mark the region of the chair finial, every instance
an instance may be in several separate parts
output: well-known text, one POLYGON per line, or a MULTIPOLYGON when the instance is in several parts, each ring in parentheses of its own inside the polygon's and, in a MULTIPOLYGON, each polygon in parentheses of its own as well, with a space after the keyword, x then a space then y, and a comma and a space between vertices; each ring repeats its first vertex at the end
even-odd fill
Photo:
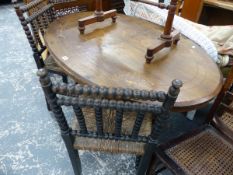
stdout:
POLYGON ((40 68, 37 72, 37 76, 40 76, 38 77, 43 78, 47 76, 48 75, 48 71, 46 69, 42 68, 41 70, 40 68))
POLYGON ((176 79, 172 81, 172 86, 177 89, 181 88, 183 86, 183 82, 180 80, 176 79))

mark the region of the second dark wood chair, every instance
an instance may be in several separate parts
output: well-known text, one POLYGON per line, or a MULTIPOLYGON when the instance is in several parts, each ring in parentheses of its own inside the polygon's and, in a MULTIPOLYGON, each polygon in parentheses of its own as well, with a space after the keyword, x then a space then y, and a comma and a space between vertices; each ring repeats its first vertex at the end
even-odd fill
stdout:
POLYGON ((33 52, 33 56, 36 63, 38 69, 46 67, 46 69, 50 71, 49 72, 57 74, 62 76, 64 82, 67 82, 67 77, 65 73, 55 62, 52 57, 49 53, 45 44, 44 37, 45 32, 51 22, 52 22, 56 19, 55 12, 53 6, 53 4, 49 4, 48 5, 47 0, 36 0, 34 1, 33 1, 28 4, 21 6, 16 5, 15 8, 16 13, 20 21, 33 52))
POLYGON ((233 156, 233 94, 229 90, 233 82, 233 67, 226 81, 212 108, 208 117, 207 118, 207 123, 203 126, 172 141, 168 142, 157 147, 156 152, 157 162, 159 160, 163 162, 167 168, 169 168, 174 174, 181 175, 185 174, 188 175, 233 175, 233 168, 232 164, 233 156))
POLYGON ((152 156, 158 142, 158 137, 166 125, 166 123, 169 118, 169 111, 173 106, 179 93, 182 82, 178 80, 173 81, 168 93, 162 92, 138 90, 117 88, 110 88, 94 86, 88 86, 65 84, 53 84, 48 76, 46 69, 40 69, 38 73, 42 87, 56 119, 61 131, 61 135, 67 148, 75 174, 80 175, 81 173, 81 165, 78 150, 82 150, 101 151, 113 153, 128 153, 137 155, 140 162, 137 171, 137 175, 144 175, 148 168, 152 156), (61 106, 72 106, 75 114, 75 119, 72 128, 69 126, 61 106), (146 101, 158 101, 158 104, 152 103, 146 103, 146 101), (135 102, 136 100, 144 102, 143 103, 135 102), (151 120, 154 120, 153 125, 151 120))

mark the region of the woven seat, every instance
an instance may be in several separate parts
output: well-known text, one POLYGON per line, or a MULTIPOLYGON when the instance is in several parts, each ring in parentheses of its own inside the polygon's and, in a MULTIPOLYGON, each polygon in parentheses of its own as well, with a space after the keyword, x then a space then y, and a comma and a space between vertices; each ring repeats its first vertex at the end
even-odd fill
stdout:
POLYGON ((233 115, 229 114, 230 113, 225 112, 219 119, 225 126, 233 132, 233 115))
POLYGON ((145 143, 134 142, 122 141, 110 140, 98 139, 80 137, 76 137, 74 145, 74 148, 80 150, 84 150, 95 151, 113 153, 125 153, 139 155, 143 155, 144 153, 144 149, 145 143))
MULTIPOLYGON (((124 153, 126 152, 130 154, 143 155, 144 151, 144 147, 145 143, 134 142, 120 141, 95 139, 76 136, 74 147, 77 149, 82 150, 101 151, 105 152, 124 153)), ((136 117, 136 112, 125 112, 123 116, 122 129, 122 134, 126 135, 130 135, 132 132, 136 117)), ((104 110, 103 113, 104 128, 104 132, 114 134, 115 122, 115 115, 116 117, 115 111, 111 110, 104 110)), ((83 113, 85 117, 86 124, 89 131, 96 131, 96 127, 95 114, 93 109, 87 108, 83 108, 83 113)), ((143 121, 140 130, 139 135, 143 136, 147 136, 151 133, 152 123, 152 116, 148 113, 143 121)), ((79 125, 75 117, 74 121, 72 122, 73 124, 72 129, 80 131, 79 125)))
MULTIPOLYGON (((162 143, 157 147, 155 152, 156 156, 155 160, 160 160, 164 165, 176 175, 233 175, 233 129, 233 94, 230 90, 233 82, 233 67, 232 67, 228 77, 225 82, 210 111, 206 119, 206 123, 202 126, 194 130, 166 143, 162 143)), ((152 175, 155 171, 157 175, 160 170, 158 170, 158 165, 155 161, 152 166, 153 166, 152 175)))
POLYGON ((187 175, 233 175, 233 168, 232 164, 233 156, 233 149, 232 145, 225 140, 212 129, 208 129, 191 138, 186 140, 175 146, 165 151, 167 155, 177 163, 183 170, 187 175))
POLYGON ((160 150, 156 153, 162 158, 162 162, 166 164, 174 174, 179 175, 183 174, 188 175, 233 175, 233 168, 232 164, 233 156, 233 140, 232 133, 228 130, 229 128, 232 132, 233 120, 232 114, 233 110, 226 105, 220 104, 219 109, 220 113, 217 113, 221 115, 216 115, 211 124, 211 125, 203 126, 204 130, 200 128, 200 130, 194 135, 195 131, 187 134, 165 144, 159 146, 160 150))

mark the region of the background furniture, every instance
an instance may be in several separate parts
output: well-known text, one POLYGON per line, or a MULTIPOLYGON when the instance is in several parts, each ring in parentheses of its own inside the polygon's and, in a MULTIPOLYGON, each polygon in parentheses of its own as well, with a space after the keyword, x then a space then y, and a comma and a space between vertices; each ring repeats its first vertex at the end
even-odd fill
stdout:
POLYGON ((194 22, 198 22, 200 15, 202 11, 203 4, 203 0, 184 0, 184 2, 181 10, 181 14, 180 16, 186 19, 190 20, 194 22))
POLYGON ((155 45, 157 40, 154 38, 159 38, 163 28, 139 18, 122 15, 118 15, 118 19, 116 24, 111 24, 107 21, 88 26, 85 35, 80 35, 77 29, 77 19, 93 14, 90 12, 84 12, 65 16, 54 22, 48 29, 45 36, 45 40, 50 52, 58 64, 71 76, 81 83, 94 85, 98 85, 112 87, 120 87, 144 89, 148 90, 155 89, 160 89, 164 91, 169 87, 170 81, 177 78, 184 80, 185 84, 175 106, 176 110, 185 111, 191 110, 200 107, 209 101, 218 94, 222 84, 222 76, 217 66, 205 52, 197 45, 182 36, 180 44, 173 48, 159 52, 156 57, 150 65, 145 64, 145 50, 148 46, 155 45))
POLYGON ((233 169, 232 165, 233 153, 233 107, 232 109, 233 94, 229 90, 232 85, 233 81, 233 67, 224 85, 213 106, 207 121, 206 125, 190 133, 186 134, 179 138, 164 144, 160 145, 156 151, 157 157, 175 174, 179 175, 184 174, 194 175, 210 174, 214 175, 223 174, 232 174, 233 169), (216 112, 216 106, 218 109, 216 112))
MULTIPOLYGON (((76 175, 81 175, 81 165, 78 153, 80 149, 95 151, 104 151, 114 153, 120 153, 124 152, 143 156, 136 173, 139 175, 145 174, 151 159, 155 146, 158 142, 158 137, 166 124, 166 122, 169 118, 169 111, 173 106, 181 88, 182 82, 178 80, 174 80, 167 93, 163 92, 138 90, 117 88, 110 88, 94 86, 85 86, 69 84, 52 84, 45 69, 40 69, 37 74, 40 78, 40 82, 58 124, 60 128, 61 134, 66 146, 76 175), (62 105, 68 106, 72 106, 79 126, 71 130, 67 122, 61 107, 62 105), (113 118, 113 126, 108 124, 105 111, 108 109, 115 111, 113 118), (143 124, 147 125, 148 133, 139 132, 143 124), (153 105, 145 102, 146 101, 160 101, 162 104, 153 105), (138 99, 144 102, 140 103, 127 101, 127 99, 138 99), (153 124, 148 127, 149 117, 155 120, 153 124), (126 124, 129 120, 133 121, 133 126, 131 123, 131 129, 129 129, 130 125, 126 124), (93 125, 96 127, 90 127, 90 120, 93 125), (135 116, 129 115, 131 111, 135 116), (146 114, 150 114, 150 116, 146 116, 146 114), (83 111, 88 110, 86 113, 83 111), (63 95, 61 97, 57 95, 63 95), (126 132, 128 130, 132 131, 126 132)), ((111 120, 109 115, 108 120, 111 120)))
POLYGON ((233 1, 229 0, 194 0, 196 1, 190 0, 183 0, 183 4, 180 11, 180 16, 186 19, 206 25, 232 25, 233 23, 232 19, 233 17, 233 1))
POLYGON ((202 13, 199 20, 199 23, 206 25, 211 25, 209 26, 216 25, 232 25, 233 23, 233 1, 215 0, 204 0, 204 4, 202 13))

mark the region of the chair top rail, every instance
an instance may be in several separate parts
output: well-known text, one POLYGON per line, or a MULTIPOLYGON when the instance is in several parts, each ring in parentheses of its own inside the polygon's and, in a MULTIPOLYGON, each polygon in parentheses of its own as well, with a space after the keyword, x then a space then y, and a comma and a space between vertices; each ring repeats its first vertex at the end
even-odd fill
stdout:
POLYGON ((29 11, 31 9, 39 5, 44 2, 47 2, 47 0, 36 0, 34 1, 33 1, 25 5, 21 6, 20 5, 20 10, 23 12, 29 11))
POLYGON ((101 108, 116 109, 118 110, 133 111, 147 112, 151 112, 155 114, 160 114, 164 111, 161 110, 163 110, 161 105, 155 104, 142 103, 117 100, 97 99, 81 97, 78 98, 63 96, 57 98, 57 103, 60 105, 69 106, 73 106, 77 105, 81 107, 101 108))
POLYGON ((79 84, 75 85, 69 85, 65 83, 61 83, 53 82, 53 86, 52 88, 54 93, 70 96, 76 97, 80 95, 93 96, 99 96, 105 98, 112 98, 129 99, 146 100, 164 102, 166 98, 167 93, 160 91, 156 91, 150 90, 152 91, 134 89, 124 88, 111 88, 96 86, 83 85, 79 84))
POLYGON ((29 17, 25 19, 27 23, 30 23, 31 22, 39 16, 40 16, 45 12, 52 8, 53 6, 53 4, 48 4, 50 5, 47 5, 42 8, 35 13, 30 16, 29 17))

